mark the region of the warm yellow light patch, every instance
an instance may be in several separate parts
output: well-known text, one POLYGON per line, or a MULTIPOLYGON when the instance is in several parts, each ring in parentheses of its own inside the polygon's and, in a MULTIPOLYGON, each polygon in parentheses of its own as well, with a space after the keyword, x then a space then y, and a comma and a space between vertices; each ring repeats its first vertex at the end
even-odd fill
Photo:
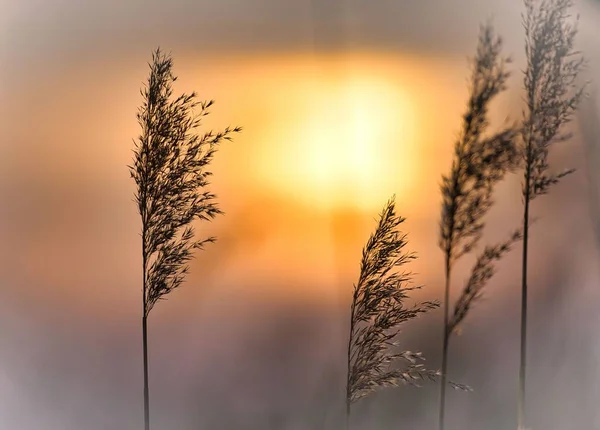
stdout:
POLYGON ((225 124, 242 125, 244 129, 233 144, 223 145, 213 166, 215 173, 214 186, 220 197, 226 198, 225 188, 240 193, 266 196, 325 213, 348 209, 370 214, 378 212, 386 200, 394 193, 405 214, 409 210, 431 210, 432 200, 424 197, 438 192, 439 172, 446 169, 460 115, 456 108, 464 98, 464 62, 455 63, 446 59, 419 58, 407 55, 364 53, 316 55, 312 54, 225 58, 214 63, 210 70, 199 60, 182 61, 181 76, 202 77, 189 80, 189 91, 195 89, 217 100, 214 113, 205 119, 204 129, 220 129, 225 124))
POLYGON ((336 79, 315 75, 313 80, 297 87, 288 88, 285 95, 296 109, 288 112, 282 111, 274 118, 273 127, 265 132, 262 138, 268 147, 260 161, 259 171, 265 184, 310 204, 329 209, 341 205, 357 206, 364 209, 376 207, 392 193, 405 193, 411 185, 416 165, 416 110, 408 93, 401 86, 402 82, 394 82, 384 77, 360 71, 340 76, 336 79))

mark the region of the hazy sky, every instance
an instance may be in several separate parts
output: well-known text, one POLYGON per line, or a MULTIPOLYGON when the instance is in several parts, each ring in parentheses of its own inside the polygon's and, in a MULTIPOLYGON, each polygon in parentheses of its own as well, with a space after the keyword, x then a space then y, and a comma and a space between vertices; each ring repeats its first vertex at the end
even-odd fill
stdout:
MULTIPOLYGON (((447 170, 466 95, 467 58, 473 54, 479 24, 491 16, 515 61, 511 88, 494 106, 495 125, 520 115, 522 53, 521 2, 516 0, 376 0, 348 1, 154 0, 148 1, 0 0, 0 289, 0 429, 88 430, 140 428, 142 417, 140 227, 127 166, 137 129, 135 115, 152 50, 158 45, 173 53, 179 91, 197 90, 202 98, 217 100, 206 126, 242 125, 245 131, 216 155, 213 186, 227 215, 198 229, 201 234, 218 236, 219 241, 197 256, 186 284, 153 310, 149 320, 152 429, 271 430, 338 429, 342 412, 347 306, 359 266, 360 252, 386 199, 395 192, 412 248, 420 255, 412 268, 426 288, 417 298, 441 298, 442 253, 436 248, 440 175, 447 170)), ((581 169, 533 206, 540 219, 532 230, 529 395, 529 424, 533 429, 600 428, 596 403, 600 390, 600 344, 597 340, 600 270, 590 209, 585 144, 577 137, 554 151, 553 166, 581 169)), ((448 430, 505 429, 515 425, 518 357, 519 252, 514 252, 501 264, 485 298, 469 317, 463 334, 451 344, 451 378, 473 386, 476 394, 449 393, 448 430)), ((379 393, 356 407, 356 429, 429 429, 436 423, 437 387, 431 384, 420 390, 402 388, 379 393)), ((519 177, 511 177, 498 191, 486 239, 497 240, 520 223, 519 177)), ((406 327, 403 342, 407 349, 423 349, 432 368, 439 366, 441 315, 437 311, 406 327)), ((598 75, 600 5, 580 0, 580 46, 589 60, 588 75, 598 75)), ((456 292, 467 275, 469 259, 455 273, 456 292)))

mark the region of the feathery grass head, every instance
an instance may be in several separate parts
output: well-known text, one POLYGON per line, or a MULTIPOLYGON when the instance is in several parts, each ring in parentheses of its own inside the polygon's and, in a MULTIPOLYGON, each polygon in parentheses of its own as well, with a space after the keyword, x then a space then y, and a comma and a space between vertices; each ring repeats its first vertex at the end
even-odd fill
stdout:
POLYGON ((363 249, 360 274, 358 282, 354 287, 351 309, 351 322, 348 355, 348 373, 347 400, 352 403, 381 387, 397 386, 401 383, 417 385, 423 379, 433 379, 438 373, 424 368, 422 363, 423 359, 421 353, 406 351, 398 353, 393 352, 401 324, 439 306, 438 302, 425 302, 409 307, 404 303, 408 298, 408 292, 419 288, 410 285, 412 275, 408 272, 399 272, 397 269, 414 259, 415 255, 404 250, 407 244, 406 235, 399 231, 398 227, 405 219, 396 215, 394 197, 386 205, 382 212, 376 229, 363 249), (404 362, 405 367, 395 368, 399 362, 404 362))
POLYGON ((157 49, 153 54, 148 82, 141 92, 144 101, 136 116, 142 132, 135 143, 133 165, 128 167, 137 187, 135 198, 142 221, 142 250, 144 263, 145 315, 149 313, 156 302, 182 284, 192 253, 214 239, 195 240, 192 222, 197 219, 209 220, 221 213, 215 201, 215 195, 206 190, 211 172, 207 170, 220 142, 231 139, 230 134, 241 131, 239 127, 226 129, 217 133, 210 131, 201 135, 196 133, 202 118, 208 114, 213 101, 199 102, 195 93, 181 95, 174 99, 172 85, 177 78, 172 73, 172 58, 157 49))
POLYGON ((574 48, 575 39, 578 29, 576 23, 569 23, 569 8, 573 6, 572 0, 525 0, 525 13, 522 18, 526 36, 525 50, 527 59, 527 65, 524 76, 524 86, 526 94, 526 109, 523 114, 523 120, 521 156, 525 164, 526 174, 526 182, 523 187, 523 194, 532 199, 539 195, 546 194, 550 186, 560 181, 559 179, 575 171, 571 168, 558 174, 548 173, 548 152, 550 144, 570 139, 570 134, 561 133, 562 127, 570 121, 583 95, 584 86, 578 87, 577 79, 584 65, 584 60, 574 48))
POLYGON ((489 125, 488 113, 490 104, 494 97, 506 89, 506 82, 509 76, 506 66, 510 59, 502 55, 503 44, 501 38, 495 35, 491 23, 489 22, 481 27, 476 55, 472 62, 472 73, 467 111, 463 117, 462 130, 455 144, 455 149, 450 174, 442 176, 442 208, 439 245, 445 253, 449 266, 454 261, 470 251, 479 241, 484 224, 483 219, 493 203, 492 197, 494 185, 504 178, 506 172, 515 168, 518 160, 518 154, 515 142, 517 132, 514 127, 508 127, 495 134, 485 136, 489 125))

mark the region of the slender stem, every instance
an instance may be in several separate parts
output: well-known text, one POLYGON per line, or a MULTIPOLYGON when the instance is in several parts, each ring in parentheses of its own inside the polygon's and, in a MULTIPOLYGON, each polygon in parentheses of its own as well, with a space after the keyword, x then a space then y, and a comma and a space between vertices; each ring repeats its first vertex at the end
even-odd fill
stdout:
POLYGON ((523 231, 522 279, 521 312, 521 329, 520 334, 521 338, 520 351, 520 365, 519 382, 518 405, 518 429, 523 430, 525 427, 525 390, 526 368, 526 345, 527 323, 527 269, 528 247, 529 208, 530 202, 530 197, 531 165, 530 161, 531 157, 531 149, 529 144, 528 159, 526 165, 525 179, 523 231))
POLYGON ((143 315, 142 322, 143 339, 144 373, 144 414, 145 430, 149 430, 149 395, 148 372, 148 364, 147 341, 147 317, 143 315))
POLYGON ((144 429, 149 430, 149 393, 148 370, 148 356, 147 333, 147 290, 146 277, 147 267, 146 244, 145 226, 142 234, 143 252, 143 305, 142 326, 143 348, 144 394, 144 429))
MULTIPOLYGON (((443 338, 442 361, 440 393, 439 414, 439 421, 438 426, 439 430, 444 430, 445 412, 445 403, 447 379, 447 361, 449 337, 448 327, 449 319, 451 270, 454 245, 454 233, 456 217, 456 196, 452 200, 450 211, 451 215, 448 230, 450 233, 445 249, 445 280, 444 303, 443 328, 443 338)), ((459 178, 461 174, 461 165, 460 160, 462 160, 464 152, 464 141, 459 146, 456 155, 457 164, 453 168, 453 180, 452 191, 460 190, 459 183, 459 178)), ((467 134, 471 127, 471 122, 467 122, 467 134)))
POLYGON ((449 297, 451 273, 450 264, 450 255, 448 252, 446 259, 444 306, 443 338, 442 364, 441 375, 440 397, 439 414, 439 430, 444 430, 445 406, 445 402, 447 379, 447 365, 449 338, 448 326, 449 310, 449 297))

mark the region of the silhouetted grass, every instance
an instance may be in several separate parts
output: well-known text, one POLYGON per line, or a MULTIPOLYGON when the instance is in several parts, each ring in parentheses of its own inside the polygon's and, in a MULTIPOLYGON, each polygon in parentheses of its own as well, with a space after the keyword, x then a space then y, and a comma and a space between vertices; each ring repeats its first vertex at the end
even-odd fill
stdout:
POLYGON ((482 298, 485 285, 491 279, 495 273, 495 267, 494 263, 499 261, 512 247, 516 242, 522 239, 522 230, 518 229, 510 237, 504 241, 494 245, 487 245, 479 255, 471 271, 471 274, 466 283, 460 296, 456 301, 453 314, 448 323, 448 333, 451 334, 456 332, 472 307, 475 302, 482 298))
MULTIPOLYGON (((457 302, 453 318, 449 320, 451 277, 453 264, 460 258, 471 251, 479 243, 485 223, 484 218, 493 204, 493 191, 498 182, 502 180, 507 172, 515 167, 518 159, 515 140, 517 133, 516 129, 510 126, 488 137, 487 132, 489 126, 488 111, 493 98, 506 89, 506 82, 509 76, 506 66, 510 59, 502 55, 502 39, 494 34, 493 26, 489 22, 481 27, 476 55, 472 62, 472 72, 469 98, 461 132, 455 144, 452 166, 449 174, 443 176, 441 185, 442 205, 439 245, 445 255, 445 279, 442 362, 439 413, 439 430, 444 428, 445 405, 449 340, 474 303, 481 295, 482 289, 494 273, 493 266, 519 237, 516 233, 507 241, 496 246, 487 247, 479 257, 461 297, 457 302)), ((458 388, 467 388, 458 384, 451 384, 458 388)))
POLYGON ((348 342, 347 363, 348 367, 346 393, 346 425, 348 429, 351 408, 351 404, 380 388, 408 384, 417 385, 421 381, 427 379, 433 380, 440 373, 426 369, 421 363, 424 359, 420 353, 411 351, 395 352, 400 325, 440 305, 436 302, 424 302, 408 308, 405 303, 409 291, 421 288, 420 286, 411 286, 411 273, 396 270, 416 258, 414 254, 406 252, 407 238, 397 227, 406 220, 396 215, 394 197, 387 202, 382 212, 376 229, 363 249, 359 280, 354 286, 350 317, 350 333, 348 342))
POLYGON ((196 241, 192 224, 195 219, 209 220, 221 213, 216 204, 214 195, 206 190, 211 172, 207 170, 219 143, 242 129, 238 128, 228 128, 218 133, 208 132, 202 135, 196 133, 202 118, 208 114, 213 102, 197 102, 195 93, 181 95, 173 99, 172 83, 177 79, 172 72, 172 58, 157 49, 153 55, 148 82, 141 92, 144 100, 136 116, 142 131, 135 144, 133 165, 128 167, 137 187, 135 198, 142 221, 143 314, 142 319, 144 371, 144 407, 145 429, 149 430, 149 407, 147 329, 147 318, 154 305, 182 283, 189 269, 188 263, 192 259, 194 250, 203 249, 204 245, 215 240, 213 237, 196 241), (199 114, 193 113, 199 107, 199 114))
POLYGON ((569 22, 569 9, 574 3, 570 0, 524 0, 526 12, 523 16, 523 24, 526 36, 525 49, 527 64, 524 74, 524 83, 526 107, 523 113, 523 126, 521 132, 521 153, 524 169, 524 178, 522 190, 524 205, 523 226, 522 291, 521 322, 521 348, 519 373, 518 430, 523 430, 525 426, 526 337, 527 331, 527 276, 530 202, 536 197, 547 193, 551 185, 558 183, 563 177, 573 172, 573 168, 559 173, 548 173, 549 168, 547 159, 550 146, 554 143, 567 140, 571 135, 561 133, 561 129, 571 118, 583 94, 583 88, 577 88, 576 80, 583 65, 583 60, 574 49, 577 26, 569 22))

